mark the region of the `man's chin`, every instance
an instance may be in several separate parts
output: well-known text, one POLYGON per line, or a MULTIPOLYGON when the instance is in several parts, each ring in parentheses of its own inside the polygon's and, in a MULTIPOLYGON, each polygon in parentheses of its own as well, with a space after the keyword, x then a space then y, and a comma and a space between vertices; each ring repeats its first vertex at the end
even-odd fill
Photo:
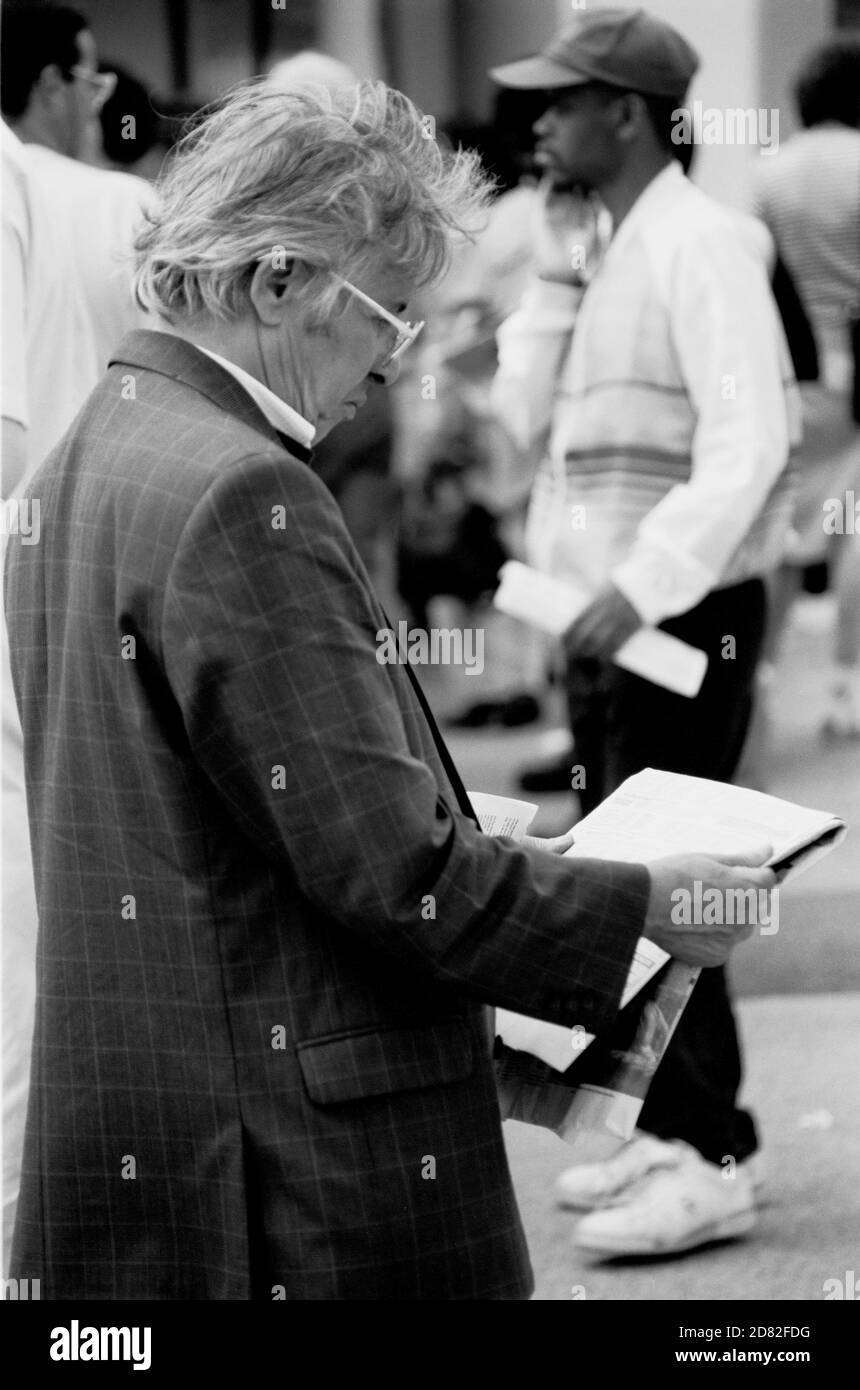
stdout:
POLYGON ((546 175, 555 191, 561 193, 573 193, 585 196, 593 190, 587 182, 558 166, 553 166, 546 169, 546 175))
POLYGON ((316 445, 330 433, 340 421, 338 420, 332 420, 327 417, 319 417, 317 421, 313 441, 314 446, 316 445))

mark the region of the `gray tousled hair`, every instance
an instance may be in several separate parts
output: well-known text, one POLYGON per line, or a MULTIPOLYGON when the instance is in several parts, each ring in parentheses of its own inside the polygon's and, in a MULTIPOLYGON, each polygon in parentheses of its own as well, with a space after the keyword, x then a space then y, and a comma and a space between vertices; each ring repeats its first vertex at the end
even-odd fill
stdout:
POLYGON ((255 264, 271 255, 301 261, 316 271, 307 284, 309 303, 318 313, 330 312, 340 291, 329 270, 353 280, 381 264, 418 288, 435 282, 446 270, 453 243, 479 229, 492 190, 474 152, 444 150, 433 136, 432 118, 424 117, 407 97, 377 81, 331 91, 317 86, 286 92, 264 81, 240 85, 217 103, 181 141, 158 189, 158 199, 137 242, 136 290, 141 303, 169 321, 204 313, 224 320, 241 313, 255 264))

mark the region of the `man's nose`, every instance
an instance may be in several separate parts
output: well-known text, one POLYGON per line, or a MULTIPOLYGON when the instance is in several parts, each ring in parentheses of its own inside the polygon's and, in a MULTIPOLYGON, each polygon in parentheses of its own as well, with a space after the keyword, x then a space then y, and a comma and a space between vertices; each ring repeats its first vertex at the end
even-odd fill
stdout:
POLYGON ((551 114, 552 108, 548 107, 535 122, 532 128, 534 134, 539 138, 549 134, 552 125, 551 114))
POLYGON ((392 386, 398 379, 400 375, 402 366, 400 358, 389 363, 382 367, 374 369, 369 375, 369 380, 377 384, 387 387, 392 386))

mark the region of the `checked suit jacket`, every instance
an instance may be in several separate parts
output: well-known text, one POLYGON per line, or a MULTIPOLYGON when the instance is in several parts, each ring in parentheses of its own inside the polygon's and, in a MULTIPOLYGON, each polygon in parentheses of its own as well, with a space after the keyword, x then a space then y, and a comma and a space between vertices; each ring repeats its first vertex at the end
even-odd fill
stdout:
POLYGON ((32 1080, 12 1275, 40 1279, 43 1299, 525 1299, 533 1289, 528 1256, 505 1157, 488 1034, 488 1006, 500 1005, 599 1033, 613 1020, 646 907, 649 881, 643 866, 567 860, 481 835, 405 665, 379 664, 377 634, 388 624, 333 498, 299 445, 285 444, 238 382, 197 348, 169 333, 130 334, 68 432, 34 477, 29 496, 40 499, 40 543, 8 543, 6 599, 15 692, 22 719, 40 929, 32 1080))

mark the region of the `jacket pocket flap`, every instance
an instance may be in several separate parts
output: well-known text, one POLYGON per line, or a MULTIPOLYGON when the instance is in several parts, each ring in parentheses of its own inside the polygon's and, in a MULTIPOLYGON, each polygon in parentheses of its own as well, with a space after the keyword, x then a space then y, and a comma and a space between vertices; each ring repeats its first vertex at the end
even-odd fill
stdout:
POLYGON ((349 1034, 334 1038, 298 1043, 298 1057, 307 1091, 313 1101, 323 1104, 346 1101, 413 1089, 419 1089, 460 1080, 471 1074, 474 1064, 474 1039, 464 1019, 457 1018, 419 1027, 394 1027, 349 1034))

